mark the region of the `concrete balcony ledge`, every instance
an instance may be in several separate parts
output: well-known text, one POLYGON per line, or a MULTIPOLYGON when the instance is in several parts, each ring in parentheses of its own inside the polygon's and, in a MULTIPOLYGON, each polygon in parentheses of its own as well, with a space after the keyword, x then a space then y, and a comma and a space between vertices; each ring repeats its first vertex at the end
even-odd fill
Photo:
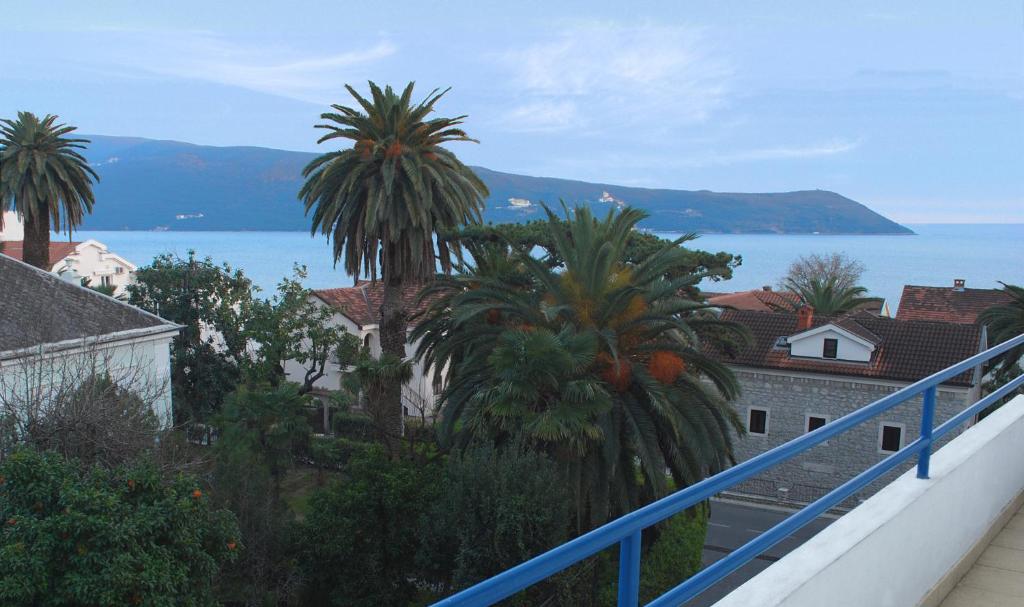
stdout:
MULTIPOLYGON (((931 479, 917 479, 913 468, 794 551, 716 603, 716 607, 866 607, 935 607, 940 605, 1008 521, 1020 509, 1024 492, 1024 396, 1019 396, 935 452, 931 459, 931 479)), ((1019 582, 1024 589, 1024 572, 1019 582)))

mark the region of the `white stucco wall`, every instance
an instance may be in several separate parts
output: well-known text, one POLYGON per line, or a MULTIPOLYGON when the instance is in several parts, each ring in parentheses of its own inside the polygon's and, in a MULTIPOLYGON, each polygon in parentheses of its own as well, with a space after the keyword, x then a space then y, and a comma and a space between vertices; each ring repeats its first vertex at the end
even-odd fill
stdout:
POLYGON ((792 356, 803 357, 822 358, 824 342, 826 338, 837 339, 837 359, 841 360, 866 362, 870 361, 872 350, 860 343, 837 331, 831 330, 826 330, 798 340, 790 338, 790 352, 792 356))
POLYGON ((972 547, 982 539, 1002 512, 1024 489, 1024 396, 1019 396, 938 450, 931 458, 931 479, 919 480, 912 469, 794 551, 716 603, 716 607, 864 607, 911 607, 918 604, 972 547))
POLYGON ((0 361, 0 390, 45 395, 52 391, 75 387, 94 373, 107 373, 122 387, 146 396, 164 427, 169 427, 173 421, 171 386, 170 344, 176 332, 165 332, 158 334, 104 343, 86 342, 80 346, 64 348, 53 351, 25 351, 18 358, 7 357, 0 361))
POLYGON ((20 241, 24 239, 24 229, 23 225, 19 219, 17 213, 13 211, 7 211, 3 213, 3 227, 0 231, 0 241, 20 241))

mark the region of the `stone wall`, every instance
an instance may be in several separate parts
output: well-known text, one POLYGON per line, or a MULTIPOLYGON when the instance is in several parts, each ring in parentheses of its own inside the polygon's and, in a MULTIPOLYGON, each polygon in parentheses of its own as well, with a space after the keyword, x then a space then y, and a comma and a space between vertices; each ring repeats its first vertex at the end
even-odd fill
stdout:
MULTIPOLYGON (((898 390, 900 386, 826 376, 791 376, 744 368, 733 368, 743 392, 734 405, 745 425, 749 406, 769 408, 767 435, 749 434, 733 439, 737 462, 742 462, 806 433, 807 415, 822 415, 832 421, 898 390)), ((921 400, 919 396, 737 486, 732 491, 761 497, 780 502, 806 503, 814 500, 888 456, 879 450, 879 435, 882 422, 903 424, 903 446, 916 439, 920 431, 921 400)), ((937 397, 935 423, 940 424, 967 406, 967 390, 962 388, 939 389, 937 397)), ((916 463, 913 459, 863 489, 843 506, 851 507, 873 494, 916 463)), ((962 431, 963 427, 937 442, 936 449, 962 431)))

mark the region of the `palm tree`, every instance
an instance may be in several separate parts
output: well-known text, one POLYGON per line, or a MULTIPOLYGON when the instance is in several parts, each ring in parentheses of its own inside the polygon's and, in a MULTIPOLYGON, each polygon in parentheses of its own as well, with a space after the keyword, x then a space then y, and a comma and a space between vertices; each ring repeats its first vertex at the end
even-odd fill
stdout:
MULTIPOLYGON (((1004 292, 1011 298, 1007 303, 990 307, 979 316, 979 322, 987 327, 989 336, 994 346, 1024 333, 1024 287, 1002 283, 1004 292)), ((1011 349, 999 358, 1002 362, 999 369, 1001 375, 1010 372, 1024 356, 1024 346, 1011 349)))
POLYGON ((810 306, 819 314, 830 316, 852 311, 865 306, 881 301, 878 297, 865 297, 867 289, 861 286, 843 287, 836 276, 824 278, 812 278, 803 283, 799 283, 791 279, 787 281, 787 288, 799 297, 799 302, 795 307, 810 306))
POLYGON ((49 256, 50 228, 69 233, 82 222, 85 213, 91 213, 94 202, 91 182, 99 177, 77 149, 84 149, 89 140, 64 137, 77 129, 71 126, 56 123, 57 115, 47 115, 41 120, 30 112, 19 112, 17 120, 0 119, 0 229, 3 225, 2 211, 14 210, 25 225, 24 261, 49 272, 51 266, 49 256))
POLYGON ((436 369, 450 369, 441 398, 441 440, 459 449, 479 441, 521 442, 548 453, 561 462, 575 484, 580 527, 593 526, 668 492, 667 469, 676 488, 688 485, 732 463, 731 432, 743 432, 729 401, 739 393, 732 372, 705 354, 704 338, 743 335, 740 326, 723 322, 707 311, 708 306, 681 295, 703 277, 702 273, 670 278, 688 259, 688 252, 679 246, 684 239, 665 244, 641 262, 624 262, 626 241, 645 213, 630 208, 599 221, 583 206, 564 222, 547 211, 552 256, 563 261, 556 267, 514 249, 504 249, 511 262, 493 249, 481 264, 432 284, 422 294, 434 300, 411 337, 421 340, 417 356, 436 369))
MULTIPOLYGON (((435 234, 469 223, 479 223, 487 189, 483 182, 442 144, 458 141, 475 142, 459 127, 466 116, 451 118, 427 118, 446 91, 432 91, 420 104, 412 104, 413 82, 398 95, 390 86, 382 89, 370 81, 371 99, 362 98, 351 86, 345 86, 362 109, 333 104, 334 111, 320 115, 328 123, 316 125, 328 131, 317 143, 350 139, 354 145, 319 156, 303 169, 306 180, 299 194, 312 218, 312 233, 319 231, 332 239, 335 263, 343 259, 344 269, 354 277, 366 272, 375 281, 379 271, 385 286, 380 312, 380 337, 383 352, 400 360, 406 357, 407 318, 402 306, 403 288, 429 281, 435 274, 439 263, 443 272, 451 272, 453 257, 460 258, 461 251, 444 239, 435 239, 435 234)), ((389 431, 401 434, 401 385, 387 385, 384 401, 391 412, 389 431)))

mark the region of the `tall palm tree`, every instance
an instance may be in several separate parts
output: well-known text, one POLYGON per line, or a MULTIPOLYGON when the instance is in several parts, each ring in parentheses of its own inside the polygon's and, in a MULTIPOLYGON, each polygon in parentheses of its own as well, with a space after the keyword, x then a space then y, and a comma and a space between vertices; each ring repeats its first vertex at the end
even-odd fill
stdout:
POLYGON ((85 149, 88 140, 64 137, 77 128, 57 123, 58 116, 48 114, 41 120, 30 112, 19 112, 17 120, 0 119, 0 229, 3 225, 2 211, 14 210, 25 225, 24 261, 49 272, 51 266, 49 255, 50 230, 70 232, 80 224, 86 213, 91 213, 94 202, 92 182, 100 179, 77 149, 85 149))
POLYGON ((728 465, 732 459, 730 432, 742 433, 737 416, 727 401, 738 394, 738 385, 730 370, 705 354, 704 339, 742 336, 742 329, 707 312, 708 306, 681 295, 704 276, 695 274, 671 278, 689 260, 679 241, 667 243, 636 264, 624 262, 626 243, 635 225, 646 215, 630 208, 599 221, 583 206, 563 223, 548 211, 552 255, 563 261, 556 266, 517 251, 509 252, 516 264, 497 262, 491 256, 465 272, 436 282, 423 292, 434 300, 411 336, 421 340, 417 355, 437 369, 449 368, 448 382, 441 395, 441 439, 458 448, 478 441, 522 441, 557 458, 575 483, 580 527, 593 526, 668 492, 667 469, 676 487, 688 485, 728 465), (508 275, 520 267, 518 278, 508 275))
POLYGON ((867 289, 861 286, 843 287, 836 276, 831 276, 826 278, 812 278, 803 283, 797 282, 790 279, 787 283, 787 288, 799 297, 799 302, 796 307, 807 305, 813 307, 816 313, 829 316, 852 311, 880 301, 879 297, 865 297, 867 289))
MULTIPOLYGON (((979 315, 979 322, 986 326, 993 345, 1001 343, 1024 333, 1024 287, 1001 283, 1010 299, 1007 303, 991 307, 979 315)), ((1000 357, 1001 361, 999 372, 1003 374, 1010 371, 1024 356, 1024 346, 1012 349, 1000 357)))
MULTIPOLYGON (((434 90, 419 104, 412 103, 413 83, 409 83, 401 93, 369 83, 371 96, 368 100, 346 85, 359 107, 331 105, 335 111, 320 115, 327 122, 316 126, 329 131, 317 143, 351 140, 352 146, 316 157, 303 171, 306 181, 299 194, 308 213, 312 211, 312 233, 320 232, 332 238, 334 258, 351 276, 366 272, 375 281, 379 272, 385 286, 380 312, 380 337, 383 352, 400 360, 405 358, 407 317, 402 307, 402 293, 406 286, 427 282, 436 274, 438 263, 445 273, 451 270, 453 257, 460 258, 460 250, 434 235, 468 223, 479 223, 487 189, 484 183, 443 144, 456 141, 475 142, 459 126, 466 116, 428 118, 445 92, 434 90)), ((392 413, 389 424, 391 432, 401 433, 401 385, 388 385, 384 399, 392 413)))

